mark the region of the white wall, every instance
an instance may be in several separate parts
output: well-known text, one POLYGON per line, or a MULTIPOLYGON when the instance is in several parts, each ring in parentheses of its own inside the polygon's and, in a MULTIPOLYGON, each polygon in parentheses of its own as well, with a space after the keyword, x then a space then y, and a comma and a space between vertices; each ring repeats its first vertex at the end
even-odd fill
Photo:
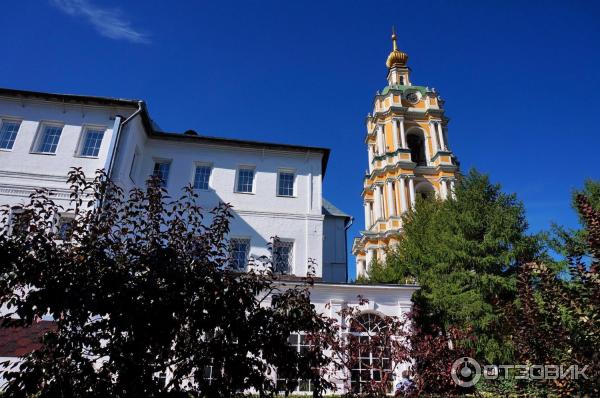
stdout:
MULTIPOLYGON (((0 150, 0 204, 18 204, 23 202, 33 187, 44 187, 54 189, 60 192, 66 192, 67 187, 65 183, 69 170, 73 167, 81 167, 88 178, 92 178, 96 170, 104 167, 111 138, 113 134, 114 118, 115 114, 130 114, 132 109, 120 109, 105 107, 81 105, 65 105, 54 102, 25 99, 21 101, 10 98, 0 98, 0 119, 8 118, 21 120, 21 124, 12 150, 0 150), (44 122, 56 122, 64 125, 55 154, 41 154, 33 153, 33 144, 44 122), (80 157, 78 152, 82 134, 87 126, 106 129, 97 159, 80 157)), ((59 195, 56 200, 65 202, 67 198, 59 195)))
MULTIPOLYGON (((200 193, 201 204, 208 210, 221 201, 232 204, 235 218, 232 222, 230 236, 251 238, 250 255, 267 255, 267 244, 273 236, 294 241, 293 274, 306 276, 308 259, 312 258, 317 262, 316 276, 322 276, 323 256, 323 231, 321 169, 322 154, 291 150, 276 150, 266 147, 251 148, 178 140, 149 138, 138 115, 123 130, 114 164, 113 178, 127 190, 135 185, 142 186, 151 173, 156 159, 171 159, 168 188, 173 195, 186 185, 193 182, 193 175, 196 162, 210 163, 213 167, 209 190, 200 193), (251 194, 235 193, 236 171, 242 165, 255 166, 255 191, 251 194), (279 169, 293 170, 296 176, 294 197, 277 197, 277 173, 279 169), (130 173, 133 155, 138 154, 132 179, 130 173)), ((92 178, 96 170, 106 167, 110 142, 113 137, 114 118, 117 114, 127 117, 135 111, 135 107, 122 109, 105 106, 93 106, 28 99, 18 100, 4 96, 0 100, 0 117, 22 120, 13 149, 9 151, 0 151, 0 205, 14 205, 26 202, 29 194, 34 188, 45 187, 57 191, 56 202, 68 206, 67 174, 71 167, 81 167, 87 176, 92 178), (44 120, 64 124, 56 153, 52 155, 32 153, 32 146, 44 120), (85 158, 78 156, 80 141, 86 126, 102 127, 105 131, 98 158, 85 158)))
MULTIPOLYGON (((273 236, 294 241, 293 274, 300 276, 306 275, 308 259, 312 258, 317 262, 316 275, 322 276, 323 229, 323 219, 321 207, 321 154, 274 150, 266 148, 245 148, 186 141, 176 141, 152 138, 146 141, 142 159, 136 172, 136 183, 141 184, 152 174, 154 163, 158 159, 171 161, 167 188, 173 197, 184 187, 192 182, 196 163, 210 164, 212 168, 208 191, 199 191, 201 205, 209 210, 221 202, 232 204, 235 217, 232 222, 230 236, 251 238, 251 255, 259 256, 268 254, 267 244, 273 236), (255 168, 254 193, 235 193, 236 173, 240 166, 251 166, 255 168), (278 170, 292 170, 295 174, 294 197, 277 197, 277 180, 278 170)), ((125 153, 129 153, 134 145, 140 145, 140 141, 130 136, 125 153)), ((131 161, 122 162, 128 169, 119 171, 119 176, 128 175, 131 161)))
MULTIPOLYGON (((412 307, 411 297, 419 287, 415 285, 369 285, 347 284, 316 283, 310 288, 311 302, 315 307, 316 311, 326 316, 337 320, 339 325, 347 325, 347 320, 342 320, 338 312, 345 308, 356 308, 360 312, 368 312, 384 316, 391 316, 403 319, 412 307), (359 295, 369 301, 366 303, 360 303, 359 295)), ((345 388, 344 381, 351 375, 345 375, 339 370, 329 375, 329 380, 337 385, 336 395, 348 392, 345 388)), ((394 368, 395 380, 399 380, 403 370, 408 368, 409 363, 400 363, 394 368)), ((267 299, 265 305, 270 305, 267 299)), ((285 289, 286 285, 281 287, 285 289)))

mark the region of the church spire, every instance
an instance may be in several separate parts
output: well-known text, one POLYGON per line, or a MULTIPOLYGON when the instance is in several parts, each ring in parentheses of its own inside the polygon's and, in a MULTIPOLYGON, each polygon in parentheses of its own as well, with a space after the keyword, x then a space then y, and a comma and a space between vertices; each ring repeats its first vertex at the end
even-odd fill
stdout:
POLYGON ((386 62, 386 66, 390 69, 397 66, 406 67, 407 59, 408 61, 408 56, 405 52, 399 51, 397 46, 395 29, 396 28, 392 27, 392 37, 391 35, 392 40, 393 48, 388 57, 386 62))

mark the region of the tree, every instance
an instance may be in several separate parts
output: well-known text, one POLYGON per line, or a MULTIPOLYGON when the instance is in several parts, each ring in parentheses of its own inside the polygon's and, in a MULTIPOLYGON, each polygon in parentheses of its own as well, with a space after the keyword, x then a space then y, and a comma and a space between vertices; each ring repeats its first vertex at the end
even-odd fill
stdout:
POLYGON ((315 379, 315 397, 330 386, 317 371, 328 363, 324 348, 300 355, 287 344, 291 332, 326 333, 328 321, 311 306, 308 289, 311 281, 280 288, 269 271, 237 272, 230 268, 227 235, 231 216, 230 207, 224 203, 208 212, 197 205, 197 195, 191 187, 185 188, 179 198, 171 199, 161 187, 159 179, 151 179, 146 190, 134 189, 127 196, 101 172, 90 182, 78 168, 69 173, 71 208, 63 209, 52 201, 52 193, 41 190, 32 194, 29 203, 19 209, 4 209, 0 235, 0 305, 6 304, 10 312, 1 325, 24 327, 43 317, 52 317, 57 329, 44 335, 42 348, 25 357, 18 372, 7 372, 9 396, 67 397, 72 396, 92 397, 237 396, 252 388, 261 396, 273 396, 277 389, 273 371, 294 372, 295 379, 315 379), (65 211, 74 217, 60 240, 55 227, 56 219, 65 211), (168 384, 164 382, 163 374, 168 374, 168 384))
POLYGON ((515 328, 512 332, 517 349, 517 357, 522 363, 533 364, 548 364, 577 365, 581 369, 587 366, 585 373, 587 377, 547 380, 541 382, 556 396, 598 396, 600 392, 600 210, 595 202, 580 192, 575 197, 576 207, 586 231, 578 236, 585 237, 583 251, 578 250, 582 246, 570 247, 573 251, 567 257, 567 278, 542 263, 529 263, 520 269, 518 283, 519 307, 507 309, 507 323, 515 328), (589 262, 582 261, 583 253, 588 253, 589 262))
POLYGON ((428 396, 461 396, 474 391, 473 387, 462 387, 456 384, 452 377, 452 366, 457 359, 474 356, 474 350, 471 346, 475 338, 469 329, 462 330, 453 326, 447 328, 444 333, 438 326, 428 324, 428 330, 423 330, 419 325, 424 324, 419 318, 424 315, 419 307, 415 306, 409 317, 411 321, 409 337, 410 349, 410 356, 413 362, 411 366, 412 370, 415 375, 415 385, 410 395, 415 397, 428 396))
POLYGON ((403 215, 403 231, 399 244, 388 253, 386 264, 374 268, 368 277, 373 281, 403 283, 407 280, 416 280, 421 288, 412 298, 422 311, 419 327, 425 332, 432 334, 437 328, 444 334, 452 327, 462 330, 471 329, 475 339, 470 343, 475 345, 477 357, 493 363, 503 363, 512 357, 511 343, 504 339, 506 328, 500 315, 500 307, 513 304, 516 294, 516 270, 523 264, 535 259, 540 252, 540 244, 537 236, 530 236, 526 234, 527 225, 523 205, 512 195, 503 193, 499 185, 491 184, 487 176, 473 170, 458 180, 454 197, 444 201, 432 199, 418 200, 414 210, 403 215))
MULTIPOLYGON (((584 227, 576 229, 567 228, 558 224, 553 223, 547 240, 548 246, 557 253, 562 256, 564 260, 558 264, 563 268, 568 267, 568 258, 575 256, 589 257, 587 238, 587 231, 584 227)), ((572 194, 572 207, 577 213, 581 225, 584 226, 586 222, 577 202, 577 197, 581 195, 585 196, 589 202, 589 206, 600 212, 600 182, 588 178, 584 183, 583 189, 579 190, 574 190, 572 194)))

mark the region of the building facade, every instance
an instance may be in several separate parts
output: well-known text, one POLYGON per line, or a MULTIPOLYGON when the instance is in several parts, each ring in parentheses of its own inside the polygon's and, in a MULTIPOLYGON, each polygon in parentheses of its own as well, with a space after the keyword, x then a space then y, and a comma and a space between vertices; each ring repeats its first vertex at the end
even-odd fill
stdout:
POLYGON ((443 199, 452 194, 458 169, 458 161, 448 146, 447 129, 448 119, 444 114, 443 106, 444 102, 435 90, 424 86, 412 85, 410 69, 407 65, 408 55, 397 48, 396 36, 393 32, 392 37, 393 47, 385 63, 388 69, 387 84, 375 97, 372 112, 367 115, 365 142, 368 154, 368 168, 364 177, 362 196, 364 206, 365 228, 353 242, 352 252, 356 257, 357 275, 367 275, 370 266, 374 260, 384 261, 387 248, 398 243, 398 237, 402 231, 402 214, 414 205, 417 196, 434 195, 443 199))
MULTIPOLYGON (((56 193, 54 199, 68 208, 66 177, 71 167, 81 167, 88 177, 92 177, 97 169, 109 170, 112 179, 126 190, 143 185, 151 175, 159 173, 167 190, 174 194, 190 183, 198 191, 200 204, 209 210, 220 202, 231 203, 235 216, 232 220, 230 239, 235 247, 239 266, 243 267, 249 258, 268 254, 267 245, 273 236, 280 237, 281 262, 278 266, 280 273, 306 277, 308 258, 314 259, 317 265, 316 274, 321 279, 325 273, 328 282, 346 282, 346 271, 334 262, 324 263, 322 254, 336 252, 336 228, 330 228, 333 236, 324 236, 325 217, 322 196, 322 182, 330 151, 324 148, 266 143, 201 136, 192 131, 176 134, 159 131, 151 119, 143 103, 135 101, 56 95, 0 89, 0 113, 2 120, 0 127, 0 196, 3 204, 16 205, 27 199, 30 192, 37 187, 49 188, 56 193), (336 269, 325 269, 330 265, 336 269), (330 241, 334 247, 327 247, 330 241)), ((339 211, 335 216, 328 214, 327 219, 350 219, 339 211)))
MULTIPOLYGON (((69 209, 69 193, 66 178, 71 167, 80 167, 90 179, 98 169, 105 169, 114 182, 126 190, 143 186, 151 175, 158 175, 171 195, 190 183, 198 192, 200 205, 209 210, 220 202, 231 203, 234 216, 231 222, 229 238, 233 263, 243 271, 250 258, 269 254, 268 244, 275 235, 279 238, 278 246, 274 248, 274 271, 292 278, 307 276, 309 259, 314 260, 316 282, 312 288, 311 299, 318 310, 334 318, 342 307, 362 305, 361 310, 374 315, 403 316, 410 308, 410 298, 417 287, 412 285, 366 285, 348 284, 346 231, 353 219, 322 198, 322 185, 328 164, 329 150, 325 148, 210 137, 189 130, 183 133, 169 133, 161 130, 151 117, 143 101, 111 98, 46 93, 0 88, 0 205, 9 205, 16 214, 19 205, 26 202, 30 193, 39 188, 52 190, 52 198, 65 209, 69 209), (369 300, 368 304, 362 304, 359 295, 369 300)), ((3 350, 2 356, 17 361, 24 352, 22 348, 3 350)), ((55 225, 58 233, 69 225, 69 214, 65 211, 55 225)), ((6 343, 16 347, 12 336, 1 334, 0 346, 6 343)), ((340 378, 338 392, 344 392, 344 385, 340 378)), ((0 315, 6 314, 6 308, 0 308, 0 315)), ((369 380, 354 380, 355 384, 369 380)))

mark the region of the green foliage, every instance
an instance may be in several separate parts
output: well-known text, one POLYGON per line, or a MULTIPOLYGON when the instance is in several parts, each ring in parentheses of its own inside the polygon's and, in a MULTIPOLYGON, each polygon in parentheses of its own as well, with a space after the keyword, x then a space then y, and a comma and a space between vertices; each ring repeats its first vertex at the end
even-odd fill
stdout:
POLYGON ((407 212, 403 219, 404 231, 399 245, 388 253, 386 264, 374 267, 369 276, 372 281, 402 283, 414 277, 422 288, 415 295, 414 300, 424 309, 423 328, 428 324, 440 326, 444 331, 452 325, 464 328, 471 327, 476 338, 475 346, 478 357, 497 363, 508 360, 512 357, 511 345, 503 338, 504 327, 498 309, 513 302, 516 292, 515 270, 522 264, 535 258, 540 251, 539 237, 526 234, 527 225, 523 205, 515 196, 503 193, 499 185, 492 184, 487 176, 472 170, 458 181, 454 198, 443 201, 432 199, 417 201, 414 211, 407 212))
POLYGON ((516 309, 507 308, 507 323, 511 325, 519 360, 523 363, 577 365, 581 368, 587 365, 586 378, 555 380, 547 380, 540 382, 554 394, 561 396, 599 396, 600 390, 600 212, 584 194, 577 194, 576 201, 578 210, 586 229, 586 253, 590 254, 590 264, 583 263, 580 256, 575 255, 568 258, 568 278, 558 278, 556 272, 542 264, 530 263, 520 268, 518 281, 519 305, 516 309))
MULTIPOLYGON (((547 238, 547 243, 549 247, 563 257, 563 261, 559 261, 562 269, 566 269, 568 265, 567 257, 572 256, 580 256, 585 257, 589 256, 587 241, 587 231, 583 227, 576 229, 569 228, 553 223, 547 238)), ((574 190, 572 194, 572 207, 577 213, 581 226, 585 225, 585 221, 581 212, 577 205, 576 198, 580 195, 585 196, 589 202, 589 205, 594 209, 600 211, 600 181, 596 181, 588 178, 584 183, 583 189, 579 190, 574 190)))

